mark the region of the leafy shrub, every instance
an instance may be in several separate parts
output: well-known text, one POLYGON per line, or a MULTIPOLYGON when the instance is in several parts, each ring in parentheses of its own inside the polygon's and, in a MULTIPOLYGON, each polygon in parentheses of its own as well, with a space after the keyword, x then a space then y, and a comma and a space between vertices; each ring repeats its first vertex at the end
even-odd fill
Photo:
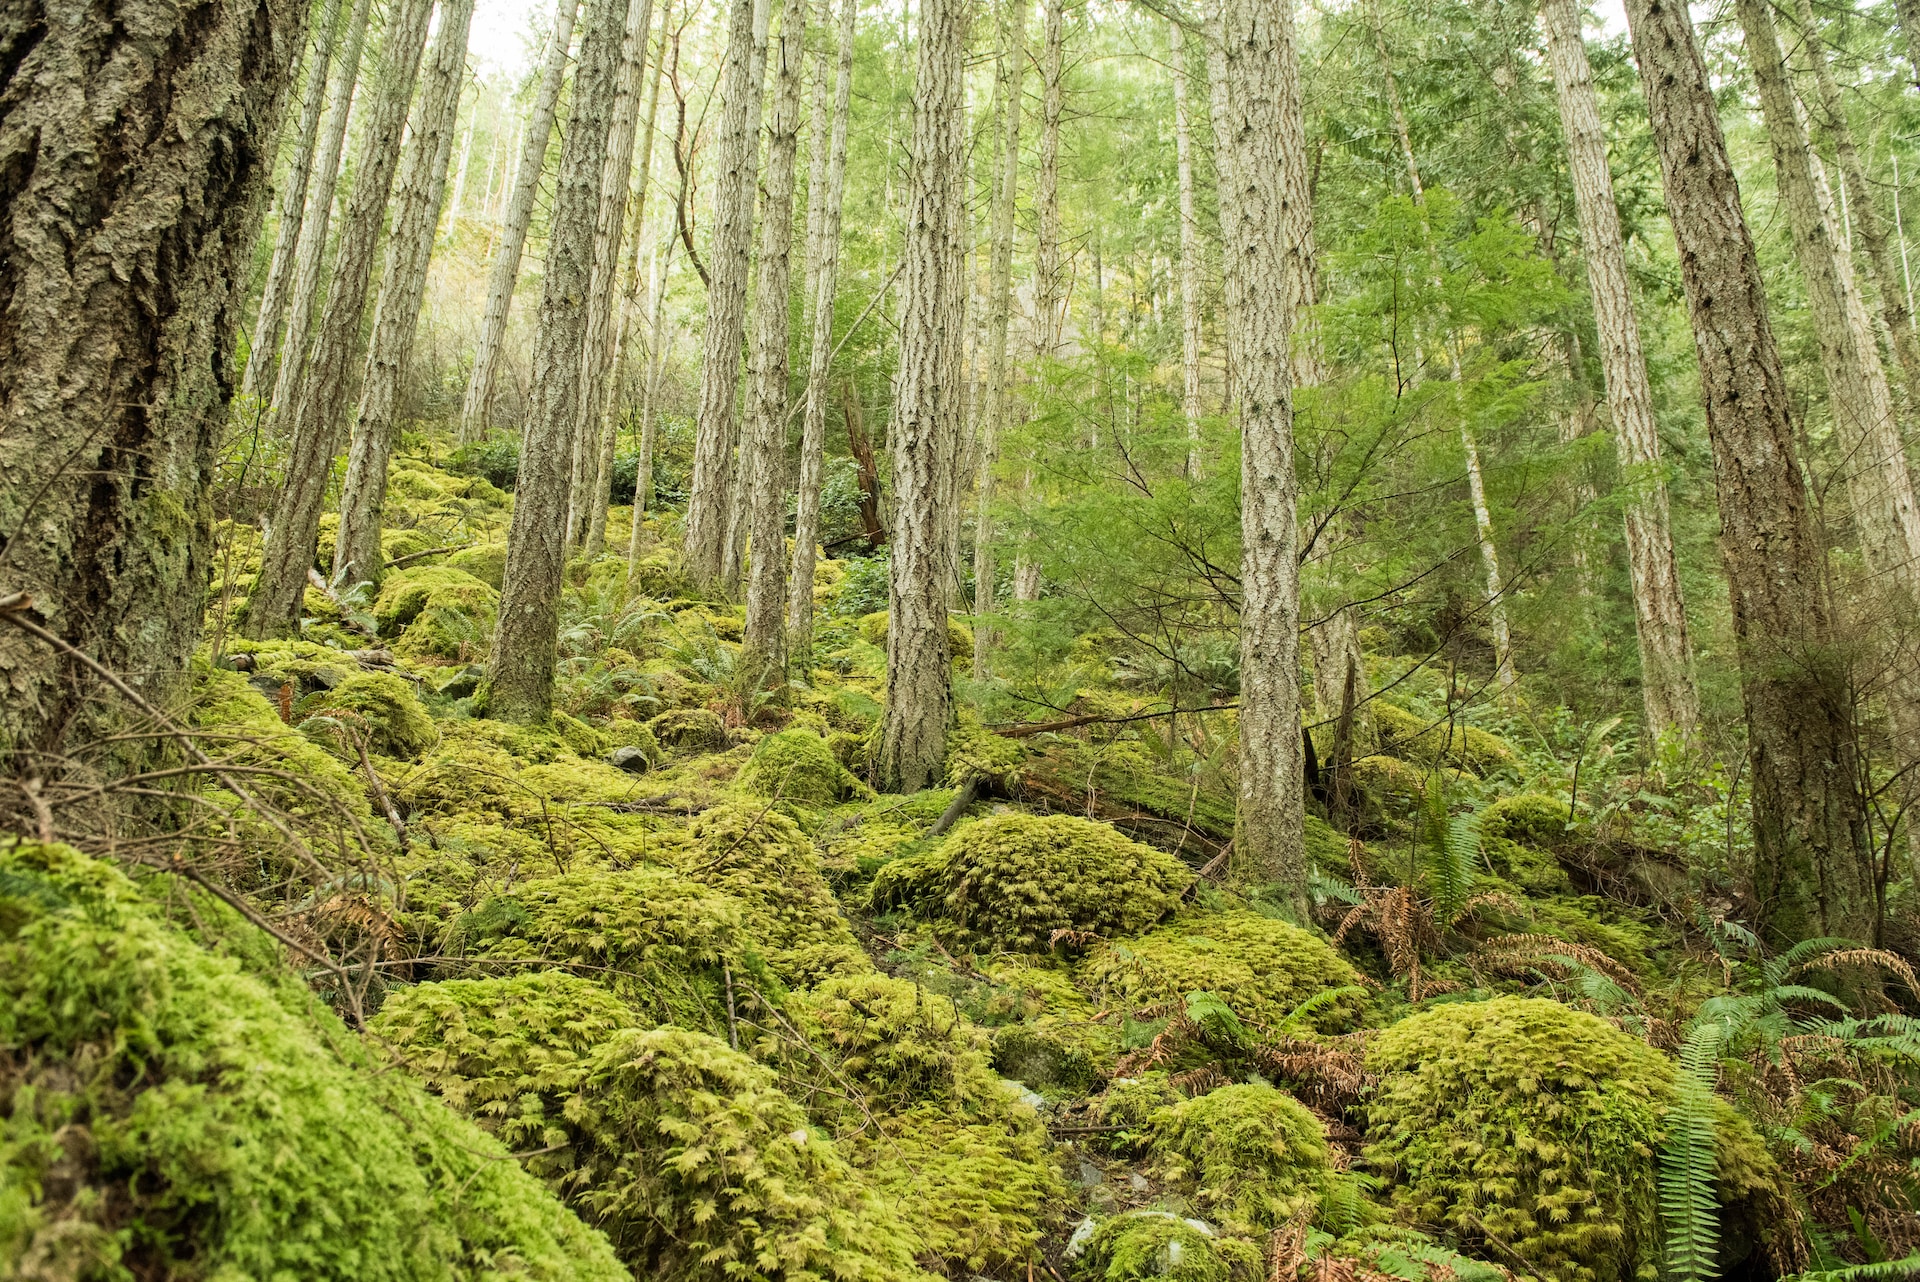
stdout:
POLYGON ((0 1256, 28 1277, 274 1277, 353 1280, 624 1278, 605 1241, 559 1205, 490 1138, 400 1077, 372 1071, 354 1037, 301 990, 269 988, 158 919, 125 876, 65 848, 16 845, 0 853, 0 1118, 0 1256))
MULTIPOLYGON (((1197 991, 1211 992, 1227 1003, 1239 1019, 1256 1028, 1275 1028, 1306 1001, 1326 990, 1348 987, 1355 982, 1354 971, 1327 944, 1313 934, 1282 921, 1241 909, 1180 917, 1139 938, 1109 943, 1093 953, 1081 967, 1081 980, 1135 1009, 1174 1003, 1197 991)), ((1358 1012, 1358 1001, 1342 996, 1314 1018, 1315 1025, 1327 1031, 1349 1024, 1358 1012)))
POLYGON ((385 577, 372 614, 383 637, 397 638, 395 651, 404 655, 456 659, 484 653, 489 645, 500 594, 475 576, 449 566, 415 566, 385 577))
POLYGON ((831 613, 837 616, 858 619, 889 608, 889 560, 884 552, 875 556, 842 558, 846 569, 832 604, 831 613))
POLYGON ((736 781, 746 791, 808 806, 825 806, 857 795, 873 795, 835 756, 823 738, 808 730, 788 730, 762 739, 736 781))
POLYGON ((517 483, 520 449, 518 438, 503 434, 490 437, 484 441, 461 446, 447 459, 446 470, 457 475, 480 477, 501 490, 511 492, 517 483))
POLYGON ((324 718, 344 723, 351 734, 364 734, 370 751, 401 760, 415 760, 435 744, 439 736, 430 716, 407 680, 390 673, 360 673, 346 679, 331 690, 309 695, 296 706, 296 714, 309 718, 324 718))
POLYGON ((1167 853, 1128 840, 1109 826, 1070 816, 995 815, 958 831, 935 851, 886 864, 874 880, 870 899, 875 908, 905 907, 949 925, 957 934, 984 947, 1029 951, 1048 947, 1054 932, 1064 930, 1124 934, 1141 930, 1175 910, 1191 875, 1167 853))
POLYGON ((1323 1128, 1310 1111, 1284 1092, 1264 1084, 1236 1084, 1158 1110, 1152 1118, 1156 1164, 1168 1178, 1194 1183, 1196 1205, 1235 1232, 1270 1231, 1314 1204, 1332 1165, 1323 1128))

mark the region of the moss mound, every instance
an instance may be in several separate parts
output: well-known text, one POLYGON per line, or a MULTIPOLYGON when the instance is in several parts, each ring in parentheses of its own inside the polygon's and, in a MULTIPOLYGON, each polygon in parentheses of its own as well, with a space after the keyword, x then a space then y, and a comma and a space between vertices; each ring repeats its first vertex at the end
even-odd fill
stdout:
POLYGON ((1097 1226, 1075 1254, 1075 1276, 1091 1282, 1134 1282, 1149 1278, 1162 1278, 1172 1282, 1256 1282, 1264 1273, 1262 1248, 1246 1241, 1218 1236, 1211 1226, 1161 1210, 1140 1210, 1117 1216, 1097 1226))
POLYGON ((670 709, 645 723, 661 745, 668 749, 689 755, 724 751, 732 744, 725 725, 717 714, 706 708, 670 709))
POLYGON ((986 1034, 960 1015, 951 1002, 934 996, 910 980, 872 974, 829 979, 796 998, 801 1024, 812 1040, 833 1052, 839 1075, 862 1091, 866 1111, 898 1113, 918 1104, 936 1101, 951 1107, 998 1105, 1005 1095, 988 1067, 986 1034))
POLYGON ((346 1279, 624 1279, 606 1242, 553 1200, 495 1141, 398 1077, 371 1071, 351 1034, 300 991, 269 988, 158 919, 126 877, 63 847, 14 846, 0 853, 0 1118, 0 1254, 31 1277, 286 1277, 346 1279))
POLYGON ((786 984, 805 985, 837 973, 870 971, 871 963, 856 941, 821 870, 819 856, 793 820, 771 808, 730 803, 704 812, 692 824, 691 878, 731 896, 741 903, 748 935, 775 975, 786 984))
MULTIPOLYGON (((860 617, 856 624, 856 631, 861 640, 870 645, 885 649, 890 618, 890 610, 880 610, 860 617)), ((970 666, 974 642, 972 629, 949 614, 947 629, 951 658, 970 666)))
POLYGON ((447 565, 410 567, 385 577, 372 612, 381 636, 395 639, 395 652, 411 656, 464 660, 487 652, 498 607, 498 592, 481 579, 447 565))
POLYGON ((462 549, 450 555, 445 563, 448 567, 470 575, 498 591, 502 589, 507 552, 507 544, 502 542, 481 544, 462 549))
POLYGON ((1125 935, 1144 929, 1173 911, 1192 876, 1179 861, 1159 850, 1129 840, 1106 825, 1068 816, 1032 816, 1005 814, 962 828, 935 851, 886 864, 875 878, 870 898, 875 909, 906 908, 945 924, 963 938, 982 947, 1026 951, 1048 948, 1056 930, 1125 935))
MULTIPOLYGON (((1208 991, 1223 999, 1243 1022, 1256 1028, 1277 1026, 1308 999, 1327 990, 1355 984, 1354 970, 1321 939, 1287 923, 1242 909, 1182 917, 1138 938, 1107 944, 1081 964, 1081 981, 1134 1008, 1177 1002, 1190 992, 1208 991)), ((1348 1026, 1360 1010, 1357 994, 1334 1001, 1315 1018, 1315 1025, 1326 1032, 1348 1026)))
POLYGON ((1657 1268, 1660 1249, 1654 1181, 1660 1112, 1671 1090, 1672 1069, 1661 1055, 1604 1021, 1543 999, 1502 998, 1482 1003, 1446 1005, 1418 1014, 1384 1031, 1370 1049, 1366 1063, 1381 1079, 1368 1105, 1368 1163, 1392 1182, 1392 1205, 1405 1221, 1442 1227, 1471 1241, 1493 1236, 1545 1276, 1565 1282, 1611 1282, 1657 1268))
POLYGON ((1370 707, 1381 754, 1429 765, 1445 763, 1486 775, 1515 760, 1515 751, 1505 740, 1486 731, 1455 722, 1450 730, 1445 720, 1429 724, 1431 719, 1376 699, 1370 707))
MULTIPOLYGON (((408 681, 391 673, 360 673, 344 680, 330 690, 309 695, 295 706, 295 714, 318 721, 337 723, 355 735, 364 735, 370 752, 402 760, 416 760, 438 741, 438 730, 408 681)), ((334 741, 325 725, 302 729, 329 742, 334 741)))
POLYGON ((1498 798, 1481 811, 1483 835, 1490 838, 1504 838, 1521 844, 1552 850, 1566 843, 1570 836, 1568 800, 1537 793, 1523 793, 1498 798))
POLYGON ((586 982, 563 975, 428 985, 393 999, 375 1027, 391 1039, 414 1073, 518 1149, 549 1149, 523 1159, 604 1230, 637 1276, 705 1281, 717 1276, 802 1282, 875 1282, 912 1277, 915 1240, 887 1205, 866 1189, 832 1144, 813 1135, 799 1107, 775 1086, 772 1072, 713 1037, 676 1028, 639 1029, 625 1010, 586 982))
POLYGON ((1202 1211, 1237 1233, 1270 1231, 1316 1203, 1322 1184, 1333 1168, 1323 1128, 1311 1112, 1283 1091, 1261 1084, 1237 1084, 1160 1109, 1153 1115, 1154 1151, 1160 1169, 1168 1178, 1193 1184, 1195 1202, 1202 1211))
POLYGON ((835 756, 825 740, 810 730, 792 729, 763 738, 735 781, 747 792, 808 806, 825 806, 856 797, 873 795, 835 756))
POLYGON ((250 768, 242 781, 249 792, 266 804, 277 806, 298 820, 321 825, 333 822, 344 812, 365 826, 372 823, 372 813, 357 772, 281 720, 278 710, 239 673, 197 668, 193 675, 192 726, 208 735, 208 747, 238 766, 250 768))

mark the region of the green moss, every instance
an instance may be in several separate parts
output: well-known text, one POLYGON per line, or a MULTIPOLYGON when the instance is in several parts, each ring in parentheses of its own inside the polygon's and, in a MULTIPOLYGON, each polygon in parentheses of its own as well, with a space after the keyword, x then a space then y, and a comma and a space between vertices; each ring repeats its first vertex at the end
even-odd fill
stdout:
POLYGON ((1450 736, 1446 720, 1430 723, 1430 719, 1376 699, 1370 706, 1381 753, 1428 765, 1444 762, 1484 775, 1514 761, 1515 751, 1501 737, 1455 721, 1450 736))
POLYGON ((601 728, 611 750, 626 747, 639 748, 646 756, 649 762, 656 765, 662 761, 664 756, 657 738, 645 723, 627 718, 612 718, 601 728))
POLYGON ((1263 1084, 1230 1085, 1156 1111, 1152 1119, 1156 1165, 1165 1177, 1193 1187, 1195 1205, 1233 1232, 1265 1232, 1278 1227, 1298 1213, 1313 1207, 1333 1165, 1323 1128, 1310 1111, 1284 1092, 1263 1084))
POLYGON ((1654 1183, 1660 1112, 1672 1089, 1672 1069, 1659 1053, 1596 1017, 1543 1000, 1503 998, 1483 1003, 1445 1005, 1414 1016, 1384 1031, 1369 1049, 1367 1064, 1381 1079, 1368 1104, 1368 1164, 1390 1180, 1393 1207, 1404 1220, 1453 1232, 1472 1242, 1492 1236, 1544 1276, 1567 1282, 1603 1282, 1644 1276, 1657 1265, 1660 1249, 1654 1183))
POLYGON ((470 575, 498 591, 502 589, 508 545, 502 542, 480 544, 462 549, 449 555, 445 563, 448 567, 470 575))
POLYGON ((490 641, 498 606, 498 592, 479 578, 448 565, 409 567, 385 577, 372 611, 382 637, 395 638, 395 652, 405 655, 462 660, 485 653, 490 641))
POLYGON ((950 1000, 934 996, 910 980, 870 974, 828 979, 794 999, 799 1021, 811 1040, 832 1053, 838 1074, 831 1080, 854 1085, 865 1098, 849 1120, 856 1122, 867 1113, 899 1113, 921 1103, 940 1103, 948 1112, 998 1112, 1005 1095, 988 1066, 986 1034, 961 1015, 950 1000))
POLYGON ((0 1144, 0 1256, 38 1276, 379 1279, 624 1278, 605 1240, 563 1209, 491 1139, 398 1076, 372 1071, 352 1034, 293 987, 270 989, 156 918, 137 890, 116 871, 63 848, 15 846, 0 852, 0 1144))
MULTIPOLYGON (((1279 920, 1241 909, 1181 917, 1139 938, 1112 942, 1095 951, 1081 966, 1082 983, 1107 992, 1111 998, 1134 1009, 1179 1001, 1189 993, 1206 990, 1223 999, 1243 1022, 1257 1029, 1276 1027, 1309 998, 1330 989, 1355 984, 1354 971, 1319 937, 1279 920)), ((1333 1003, 1313 1022, 1327 1032, 1349 1025, 1359 1012, 1359 1000, 1349 996, 1333 1003)))
POLYGON ((412 1070, 522 1153, 528 1168, 568 1196, 587 1218, 605 1231, 636 1276, 702 1282, 717 1276, 773 1282, 873 1282, 913 1277, 912 1252, 919 1243, 887 1204, 865 1188, 832 1143, 813 1135, 799 1107, 775 1086, 772 1072, 713 1037, 676 1028, 639 1029, 627 1013, 583 979, 532 977, 430 985, 395 998, 376 1024, 412 1070))
MULTIPOLYGON (((880 610, 860 617, 856 624, 856 633, 865 644, 885 649, 891 611, 880 610)), ((972 630, 958 619, 950 615, 947 624, 950 652, 953 659, 970 668, 974 643, 972 630)))
POLYGON ((1073 1260, 1075 1277, 1092 1282, 1139 1282, 1150 1278, 1178 1282, 1255 1282, 1263 1276, 1264 1252, 1261 1246, 1241 1239, 1220 1237, 1209 1225, 1160 1210, 1140 1210, 1113 1217, 1098 1226, 1073 1260))
POLYGON ((772 971, 786 984, 807 984, 837 973, 858 973, 872 966, 853 936, 822 873, 818 854, 791 819, 770 808, 729 803, 704 812, 692 823, 689 876, 736 898, 743 906, 747 931, 772 971))
POLYGON ((1007 789, 1013 785, 1020 764, 1027 754, 1020 742, 993 733, 980 726, 976 718, 963 715, 953 729, 949 731, 946 742, 946 777, 949 784, 957 787, 972 779, 982 780, 994 788, 1007 789))
POLYGON ((1156 1069, 1136 1078, 1115 1078, 1091 1102, 1092 1115, 1098 1123, 1116 1129, 1096 1135, 1096 1141, 1114 1153, 1138 1156, 1148 1151, 1154 1136, 1154 1118, 1183 1098, 1170 1084, 1169 1072, 1156 1069))
POLYGON ((573 754, 582 758, 595 759, 603 757, 610 751, 611 745, 606 735, 583 721, 564 712, 556 710, 551 719, 553 731, 573 754))
POLYGON ((372 813, 358 774, 341 761, 281 721, 278 711, 239 674, 195 667, 191 724, 209 737, 207 746, 249 772, 239 777, 250 794, 306 823, 326 826, 351 818, 364 826, 372 824, 372 813))
POLYGON ((292 684, 294 698, 336 686, 361 670, 356 662, 337 649, 310 641, 294 640, 249 641, 243 638, 228 638, 227 653, 231 659, 245 654, 251 664, 255 685, 262 687, 276 687, 282 684, 292 684))
POLYGON ((1217 776, 1178 777, 1171 774, 1142 745, 1125 741, 1097 746, 1059 738, 1028 758, 1021 771, 1022 788, 1030 802, 1068 813, 1095 813, 1088 807, 1104 807, 1116 823, 1138 839, 1175 851, 1198 850, 1195 833, 1217 845, 1233 836, 1237 806, 1231 792, 1217 776))
POLYGON ((711 753, 725 751, 731 742, 725 725, 717 714, 706 708, 682 708, 662 713, 647 722, 647 726, 661 745, 672 751, 690 754, 711 753))
POLYGON ((1034 1024, 1021 1023, 1001 1027, 992 1037, 992 1063, 997 1072, 1049 1098, 1078 1097, 1089 1093, 1100 1081, 1101 1069, 1092 1052, 1058 1029, 1034 1024))
POLYGON ((955 832, 937 851, 901 859, 883 867, 874 880, 870 899, 876 909, 904 907, 936 920, 979 947, 1028 951, 1049 948, 1054 932, 1064 930, 1122 935, 1143 929, 1172 912, 1191 877, 1183 865, 1165 852, 1130 841, 1107 825, 1069 816, 1031 816, 1008 814, 989 818, 955 832))
POLYGON ((659 601, 683 596, 693 589, 679 550, 662 544, 643 556, 635 568, 634 589, 659 601))
MULTIPOLYGON (((295 716, 335 721, 366 737, 369 750, 381 756, 414 761, 435 744, 439 735, 430 716, 407 680, 389 673, 361 673, 344 680, 330 690, 308 696, 295 706, 295 716)), ((322 727, 307 731, 321 737, 322 743, 339 741, 322 727)))
POLYGON ((808 806, 826 806, 850 797, 871 796, 871 791, 840 764, 823 738, 807 730, 787 730, 762 739, 736 781, 745 791, 808 806))
POLYGON ((1489 837, 1505 838, 1521 844, 1551 850, 1564 845, 1570 836, 1569 809, 1567 800, 1536 793, 1524 793, 1500 797, 1481 810, 1482 834, 1489 837))

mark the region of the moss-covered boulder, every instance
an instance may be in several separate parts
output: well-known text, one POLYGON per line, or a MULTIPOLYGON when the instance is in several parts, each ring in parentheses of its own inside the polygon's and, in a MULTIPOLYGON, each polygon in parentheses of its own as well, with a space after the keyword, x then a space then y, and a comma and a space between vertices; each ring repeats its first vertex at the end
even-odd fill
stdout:
POLYGON ((403 760, 416 760, 435 744, 439 736, 431 717, 408 681, 395 674, 368 672, 349 677, 329 690, 307 696, 294 706, 296 716, 307 720, 302 730, 324 743, 336 744, 341 740, 333 731, 335 725, 355 738, 363 737, 371 753, 403 760))
POLYGON ((1003 814, 961 828, 936 850, 889 863, 876 875, 869 898, 877 910, 904 908, 940 923, 981 948, 1022 951, 1048 949, 1057 931, 1119 936, 1143 930, 1172 912, 1192 877, 1182 863, 1164 852, 1126 839, 1107 825, 1073 817, 1003 814))
MULTIPOLYGON (((880 610, 860 617, 856 624, 856 631, 861 640, 870 645, 885 649, 891 611, 880 610)), ((949 616, 947 627, 950 653, 953 659, 970 667, 974 643, 973 631, 957 618, 949 616)))
MULTIPOLYGON (((1229 1005, 1238 1018, 1256 1031, 1272 1031, 1312 997, 1357 983, 1353 969, 1322 939, 1288 923, 1243 909, 1182 916, 1140 937, 1108 943, 1089 956, 1079 969, 1082 983, 1131 1008, 1163 1006, 1198 990, 1213 993, 1229 1005)), ((1330 1002, 1313 1017, 1312 1026, 1331 1032, 1349 1026, 1360 1011, 1357 992, 1330 1002)))
POLYGON ((951 1001, 932 995, 910 980, 871 974, 828 979, 795 999, 799 1023, 811 1040, 832 1055, 837 1076, 863 1094, 856 1115, 902 1112, 920 1103, 938 1103, 951 1112, 995 1110, 1006 1094, 988 1067, 987 1035, 958 1012, 951 1001))
POLYGON ((855 939, 822 872, 818 852, 791 819, 768 806, 730 803, 703 812, 692 824, 687 876, 735 898, 742 905, 747 933, 773 973, 787 984, 806 985, 836 974, 860 973, 871 969, 871 962, 855 939))
POLYGON ((693 1282, 723 1277, 785 1282, 885 1282, 917 1276, 912 1257, 920 1243, 888 1204, 866 1187, 831 1142, 813 1133, 799 1105, 777 1088, 772 1072, 715 1037, 674 1027, 646 1029, 590 982, 562 975, 425 985, 392 1001, 374 1026, 411 1070, 522 1153, 529 1169, 566 1194, 589 1220, 605 1231, 635 1276, 693 1282))
POLYGON ((660 745, 673 752, 690 755, 722 752, 732 745, 724 721, 708 708, 681 708, 661 713, 647 722, 647 727, 660 745))
POLYGON ((1266 1232, 1313 1208, 1333 1167, 1323 1127, 1310 1111, 1286 1093, 1266 1084, 1232 1084, 1156 1111, 1151 1120, 1155 1164, 1166 1178, 1194 1188, 1193 1202, 1206 1215, 1234 1232, 1266 1232))
POLYGON ((1538 793, 1521 793, 1500 797, 1481 810, 1482 834, 1490 838, 1504 838, 1520 844, 1552 851, 1565 844, 1571 835, 1570 807, 1567 799, 1538 793))
POLYGON ((507 548, 504 542, 479 544, 461 549, 449 555, 445 563, 448 567, 470 575, 498 591, 503 587, 507 548))
POLYGON ((789 729, 762 739, 735 781, 746 792, 806 806, 826 806, 855 797, 872 796, 872 792, 838 760, 824 738, 809 729, 789 729))
MULTIPOLYGON (((194 728, 206 736, 206 748, 248 771, 241 777, 249 795, 288 814, 305 826, 323 828, 352 821, 366 827, 374 820, 358 771, 281 720, 279 711, 239 673, 195 667, 192 676, 193 702, 189 719, 194 728)), ((213 801, 229 801, 246 814, 252 810, 221 789, 214 789, 213 801)), ((265 817, 252 815, 266 843, 273 844, 265 817)))
MULTIPOLYGON (((512 1160, 507 1149, 410 1083, 369 1063, 353 1034, 298 988, 271 988, 163 921, 122 874, 64 848, 16 845, 0 850, 0 1118, 0 1257, 22 1276, 59 1278, 180 1277, 337 1279, 341 1282, 626 1278, 603 1237, 587 1228, 512 1160)), ((220 912, 210 901, 199 908, 203 920, 220 912)))
POLYGON ((1075 1277, 1086 1282, 1142 1282, 1146 1279, 1165 1279, 1169 1282, 1257 1282, 1265 1275, 1263 1246, 1238 1238, 1223 1237, 1213 1225, 1164 1210, 1146 1209, 1119 1214, 1097 1225, 1071 1245, 1075 1277))
POLYGON ((1378 700, 1370 704, 1379 753, 1428 765, 1444 763, 1485 775, 1511 763, 1516 756, 1511 745, 1492 733, 1454 721, 1450 727, 1445 719, 1436 720, 1378 700))
POLYGON ((410 567, 385 577, 372 611, 381 636, 393 639, 396 653, 417 657, 464 660, 487 653, 498 608, 499 592, 478 577, 447 565, 410 567))

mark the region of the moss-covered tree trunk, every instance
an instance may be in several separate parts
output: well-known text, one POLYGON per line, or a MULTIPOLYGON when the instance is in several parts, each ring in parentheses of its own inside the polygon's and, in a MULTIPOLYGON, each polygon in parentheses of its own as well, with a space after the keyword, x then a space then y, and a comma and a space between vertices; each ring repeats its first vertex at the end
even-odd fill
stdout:
POLYGON ((364 154, 357 170, 312 357, 292 401, 285 406, 289 439, 285 476, 263 548, 261 568, 247 605, 242 630, 254 639, 297 633, 305 589, 313 567, 322 507, 338 449, 350 371, 361 355, 365 306, 406 120, 432 12, 432 0, 401 0, 391 17, 362 144, 364 154))
POLYGON ((566 545, 566 522, 571 485, 572 439, 577 424, 583 350, 587 331, 586 302, 627 4, 626 0, 589 0, 559 172, 534 345, 530 400, 489 677, 482 692, 488 716, 525 724, 538 724, 550 718, 566 545))
POLYGON ((388 469, 395 439, 400 386, 413 348, 452 152, 475 0, 449 0, 442 7, 432 55, 399 173, 387 257, 375 312, 340 502, 340 515, 332 561, 333 578, 341 583, 379 582, 385 565, 381 542, 388 469))
MULTIPOLYGON (((0 300, 0 542, 0 599, 71 646, 161 692, 183 668, 202 622, 213 516, 208 497, 231 390, 232 341, 288 89, 304 42, 308 7, 296 0, 121 1, 99 5, 44 0, 14 5, 0 25, 9 71, 0 94, 0 300)), ((86 725, 93 684, 69 658, 12 627, 0 625, 0 752, 59 751, 86 725)))
POLYGON ((1707 70, 1683 0, 1628 0, 1626 8, 1647 101, 1688 303, 1714 460, 1722 529, 1720 542, 1738 648, 1751 763, 1755 860, 1753 888, 1762 932, 1776 944, 1823 934, 1869 935, 1874 925, 1867 837, 1849 674, 1837 649, 1825 581, 1824 553, 1797 458, 1791 398, 1770 324, 1762 279, 1707 70))
POLYGON ((890 441, 894 482, 898 496, 890 541, 887 699, 874 761, 875 780, 887 790, 915 791, 939 781, 951 713, 950 656, 946 586, 951 572, 945 535, 946 477, 964 413, 961 360, 964 336, 955 321, 966 286, 960 212, 966 199, 965 60, 969 7, 967 0, 921 0, 902 275, 901 340, 890 441))

